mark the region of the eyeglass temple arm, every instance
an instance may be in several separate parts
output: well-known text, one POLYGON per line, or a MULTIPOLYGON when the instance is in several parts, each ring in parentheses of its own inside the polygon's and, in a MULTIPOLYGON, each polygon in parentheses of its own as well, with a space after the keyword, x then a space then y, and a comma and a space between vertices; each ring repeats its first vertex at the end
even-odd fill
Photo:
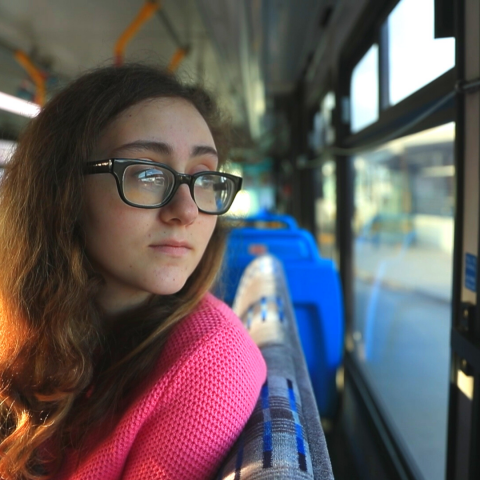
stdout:
POLYGON ((113 166, 112 160, 104 160, 106 161, 98 162, 88 162, 85 166, 84 172, 92 174, 101 173, 110 173, 112 170, 112 164, 113 166))

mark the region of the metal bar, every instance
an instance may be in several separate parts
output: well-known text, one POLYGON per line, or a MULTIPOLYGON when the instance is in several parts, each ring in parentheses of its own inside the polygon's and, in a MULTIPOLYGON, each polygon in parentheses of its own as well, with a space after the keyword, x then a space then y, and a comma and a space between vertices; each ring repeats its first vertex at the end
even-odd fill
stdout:
POLYGON ((181 47, 176 50, 169 63, 168 67, 167 67, 170 72, 175 72, 178 68, 180 64, 188 53, 189 53, 189 49, 187 48, 181 48, 181 47))
POLYGON ((478 454, 480 446, 480 393, 480 374, 478 370, 475 376, 474 395, 472 409, 472 414, 470 448, 469 478, 469 480, 478 480, 480 477, 480 457, 478 454))
POLYGON ((474 93, 480 90, 480 79, 475 79, 477 80, 467 81, 463 81, 461 80, 457 81, 456 85, 455 87, 457 92, 462 93, 474 93))
MULTIPOLYGON (((455 69, 453 68, 428 84, 405 99, 387 109, 380 112, 379 120, 375 123, 361 131, 345 138, 343 147, 351 147, 374 142, 383 138, 392 136, 392 132, 398 130, 398 126, 406 123, 410 123, 412 116, 417 117, 430 108, 437 109, 437 114, 446 109, 451 111, 447 114, 451 117, 448 121, 452 120, 454 115, 453 102, 436 105, 443 98, 449 96, 453 99, 455 95, 455 83, 457 79, 455 69)), ((421 122, 417 122, 410 132, 405 132, 404 134, 414 133, 423 130, 424 126, 421 122)), ((443 119, 436 125, 430 125, 425 128, 430 128, 447 122, 443 119)))
MULTIPOLYGON (((457 317, 460 313, 460 308, 462 296, 462 272, 463 258, 465 205, 464 190, 465 162, 465 97, 460 95, 455 104, 455 187, 455 205, 453 267, 452 304, 451 324, 453 329, 456 325, 457 317)), ((446 480, 454 480, 456 472, 457 454, 459 427, 458 423, 459 391, 457 384, 457 378, 459 366, 459 358, 451 353, 447 430, 446 473, 446 480)), ((464 55, 465 49, 464 26, 464 0, 456 3, 455 9, 456 55, 456 80, 464 78, 465 72, 465 64, 464 55)))
POLYGON ((380 29, 379 54, 379 73, 380 77, 379 92, 379 104, 380 108, 379 115, 390 106, 390 70, 389 65, 390 61, 389 56, 389 25, 386 21, 380 29))

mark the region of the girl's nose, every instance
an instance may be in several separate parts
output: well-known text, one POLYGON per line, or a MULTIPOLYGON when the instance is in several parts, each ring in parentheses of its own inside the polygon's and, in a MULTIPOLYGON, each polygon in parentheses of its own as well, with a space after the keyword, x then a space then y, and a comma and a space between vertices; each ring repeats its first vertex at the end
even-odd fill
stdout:
POLYGON ((198 208, 192 197, 188 185, 184 184, 179 187, 171 201, 165 206, 160 208, 159 211, 160 218, 166 223, 173 222, 187 225, 194 222, 198 215, 198 208))

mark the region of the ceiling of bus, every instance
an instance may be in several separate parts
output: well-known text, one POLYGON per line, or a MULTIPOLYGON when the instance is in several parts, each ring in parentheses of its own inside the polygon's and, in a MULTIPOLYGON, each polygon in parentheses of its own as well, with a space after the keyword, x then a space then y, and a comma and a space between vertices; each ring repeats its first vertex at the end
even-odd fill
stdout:
MULTIPOLYGON (((265 134, 271 101, 274 96, 291 92, 304 71, 313 54, 313 47, 322 33, 321 22, 337 2, 332 0, 164 0, 158 13, 143 25, 126 49, 126 60, 143 60, 167 65, 179 43, 190 46, 189 54, 180 66, 179 72, 193 81, 200 80, 220 95, 225 106, 232 114, 236 125, 243 128, 255 140, 265 134), (165 24, 166 17, 175 31, 176 41, 165 24)), ((114 43, 136 16, 144 4, 144 0, 83 0, 79 2, 60 0, 0 0, 0 91, 27 98, 34 89, 27 73, 14 58, 13 51, 20 49, 27 53, 35 64, 51 75, 47 88, 51 92, 85 69, 112 62, 114 43)), ((26 121, 21 116, 0 112, 0 134, 5 137, 15 137, 26 121)))

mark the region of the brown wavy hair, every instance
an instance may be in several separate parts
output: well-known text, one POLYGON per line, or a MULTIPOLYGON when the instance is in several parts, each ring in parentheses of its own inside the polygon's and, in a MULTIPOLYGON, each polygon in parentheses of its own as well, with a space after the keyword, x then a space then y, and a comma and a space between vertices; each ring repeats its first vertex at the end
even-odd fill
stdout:
POLYGON ((60 460, 67 448, 82 448, 88 428, 103 422, 113 422, 128 402, 128 394, 151 370, 172 327, 194 309, 213 283, 222 261, 224 232, 222 222, 218 222, 202 260, 183 288, 176 294, 162 297, 156 296, 147 305, 116 318, 115 322, 105 322, 95 300, 102 279, 92 269, 85 252, 85 239, 81 224, 84 189, 83 165, 90 158, 100 134, 111 121, 127 108, 146 99, 165 97, 182 98, 194 105, 208 123, 222 162, 227 148, 225 123, 214 100, 202 88, 183 84, 173 75, 153 67, 135 64, 118 67, 104 67, 83 75, 54 97, 27 127, 5 172, 0 191, 0 462, 0 476, 6 480, 48 478, 60 467, 60 460), (104 325, 108 323, 116 326, 108 331, 104 325))

